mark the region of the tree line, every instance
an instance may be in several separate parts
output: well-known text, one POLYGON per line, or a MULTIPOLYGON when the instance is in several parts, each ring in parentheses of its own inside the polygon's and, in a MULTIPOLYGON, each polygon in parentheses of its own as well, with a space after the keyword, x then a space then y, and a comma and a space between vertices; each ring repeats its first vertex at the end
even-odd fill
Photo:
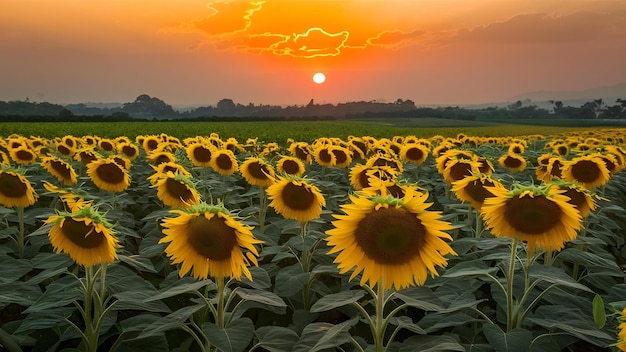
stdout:
POLYGON ((607 106, 602 99, 589 101, 577 107, 567 106, 562 101, 549 101, 553 106, 547 110, 529 102, 518 101, 501 107, 496 106, 476 108, 454 106, 440 107, 419 107, 411 100, 398 99, 392 102, 370 101, 362 101, 333 104, 317 104, 312 98, 307 105, 293 105, 289 106, 244 104, 235 103, 232 99, 222 99, 214 106, 203 106, 182 111, 177 110, 160 99, 142 93, 134 101, 111 107, 96 107, 85 104, 74 104, 62 105, 45 102, 19 101, 0 101, 0 121, 92 121, 96 120, 113 121, 122 121, 140 119, 167 120, 178 119, 228 121, 233 120, 244 120, 252 118, 260 120, 309 119, 332 119, 382 117, 434 117, 464 120, 538 119, 626 119, 626 99, 617 99, 614 105, 607 106))

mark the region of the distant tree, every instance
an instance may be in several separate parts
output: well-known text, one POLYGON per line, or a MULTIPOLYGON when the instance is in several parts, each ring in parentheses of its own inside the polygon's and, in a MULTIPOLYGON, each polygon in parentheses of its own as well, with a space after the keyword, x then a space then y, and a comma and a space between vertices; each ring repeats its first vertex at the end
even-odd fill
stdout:
POLYGON ((122 111, 134 116, 141 117, 178 117, 178 113, 169 105, 163 101, 155 97, 151 97, 145 94, 142 94, 136 98, 134 102, 124 104, 122 111))
POLYGON ((59 116, 62 117, 69 117, 74 116, 74 113, 68 109, 66 108, 64 108, 59 111, 59 116))

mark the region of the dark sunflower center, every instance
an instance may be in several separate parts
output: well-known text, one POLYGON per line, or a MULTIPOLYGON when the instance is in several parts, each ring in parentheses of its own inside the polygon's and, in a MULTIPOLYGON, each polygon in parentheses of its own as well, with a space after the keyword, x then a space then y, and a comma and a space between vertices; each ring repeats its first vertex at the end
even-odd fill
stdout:
POLYGON ((332 161, 332 158, 331 154, 328 149, 321 149, 319 153, 319 158, 322 162, 329 163, 332 161))
POLYGON ((358 148, 360 149, 360 150, 363 154, 366 153, 367 149, 367 145, 366 147, 365 143, 358 141, 353 141, 352 144, 358 148))
POLYGON ((478 202, 483 203, 486 198, 495 196, 484 187, 486 186, 493 186, 493 183, 489 181, 485 181, 485 185, 478 180, 474 180, 465 187, 464 190, 472 199, 478 202))
POLYGON ((27 189, 27 185, 22 182, 18 176, 6 173, 0 173, 0 193, 7 197, 12 198, 18 198, 22 197, 26 195, 27 189))
POLYGON ((114 163, 106 163, 108 164, 103 164, 97 167, 96 172, 99 179, 107 183, 112 184, 119 184, 124 182, 124 172, 122 168, 118 164, 114 163))
POLYGON ((65 218, 62 228, 63 234, 73 243, 82 248, 98 248, 104 243, 105 239, 104 235, 102 233, 95 231, 94 225, 87 225, 82 221, 78 221, 69 216, 65 218))
POLYGON ((295 156, 300 159, 306 161, 309 153, 302 147, 299 147, 299 146, 295 148, 295 156))
POLYGON ((31 161, 35 159, 35 157, 34 153, 33 153, 28 150, 20 150, 15 153, 15 154, 18 160, 25 161, 31 161))
POLYGON ((100 144, 100 148, 106 151, 110 151, 113 150, 113 144, 107 141, 102 141, 100 144))
POLYGON ((66 146, 62 144, 58 144, 60 145, 57 145, 57 151, 63 155, 67 155, 71 154, 71 150, 66 146))
POLYGON ((235 230, 227 225, 223 219, 215 216, 209 221, 204 216, 200 215, 190 220, 188 230, 188 241, 192 248, 199 254, 211 260, 221 261, 230 258, 232 250, 237 244, 237 236, 235 230))
POLYGON ((504 159, 504 165, 509 168, 517 168, 521 166, 522 165, 522 161, 516 157, 508 156, 504 159))
POLYGON ((301 210, 305 210, 310 208, 314 205, 315 201, 315 197, 313 193, 304 185, 297 185, 292 183, 288 183, 282 190, 281 195, 281 199, 286 206, 292 209, 301 210))
POLYGON ((154 150, 158 147, 159 143, 157 140, 151 139, 147 141, 146 146, 149 148, 146 148, 150 151, 154 150))
POLYGON ((154 161, 156 165, 160 165, 159 164, 168 162, 172 161, 170 157, 166 154, 161 154, 157 156, 154 161))
POLYGON ((167 192, 171 197, 175 199, 179 199, 184 201, 188 201, 193 199, 193 194, 191 190, 184 183, 171 178, 168 178, 165 183, 166 188, 167 192))
POLYGON ((365 169, 358 174, 358 180, 361 187, 366 188, 370 186, 369 177, 370 179, 370 177, 367 172, 370 169, 365 169))
POLYGON ((336 158, 336 163, 340 165, 346 163, 348 159, 348 157, 344 150, 333 149, 332 152, 333 154, 336 158))
POLYGON ((137 150, 133 147, 128 145, 126 145, 122 147, 122 153, 129 157, 132 157, 136 155, 137 154, 137 150))
POLYGON ((562 173, 561 172, 561 167, 562 165, 560 161, 556 160, 552 163, 552 167, 550 170, 550 175, 559 178, 561 178, 562 173))
POLYGON ((402 187, 396 184, 394 184, 385 188, 387 188, 387 190, 388 194, 392 195, 394 197, 398 198, 402 198, 404 197, 406 192, 405 191, 402 187))
POLYGON ((560 221, 562 214, 560 207, 554 202, 543 196, 537 196, 533 197, 527 196, 520 197, 522 198, 517 197, 509 199, 506 205, 504 215, 508 223, 516 230, 523 233, 539 235, 549 231, 555 227, 560 221))
POLYGON ((478 159, 478 161, 480 164, 478 167, 479 172, 487 174, 488 173, 490 173, 491 169, 491 168, 488 161, 486 159, 482 158, 478 159))
POLYGON ((199 162, 205 163, 210 161, 212 156, 211 150, 202 146, 197 146, 197 147, 193 149, 193 155, 195 159, 199 162))
POLYGON ((601 172, 599 167, 597 163, 591 160, 581 160, 574 163, 571 167, 571 173, 573 177, 577 180, 581 182, 587 183, 595 181, 601 176, 601 172))
POLYGON ((220 170, 231 170, 233 167, 233 162, 231 158, 227 155, 225 154, 221 154, 217 156, 216 160, 216 164, 220 170))
POLYGON ((75 145, 74 140, 70 138, 68 138, 63 141, 67 146, 72 147, 75 145))
POLYGON ((423 159, 424 153, 420 148, 416 147, 412 147, 407 150, 406 155, 407 159, 415 161, 423 159))
POLYGON ((586 203, 586 198, 585 194, 574 189, 568 188, 566 192, 562 194, 570 198, 571 199, 567 202, 573 205, 578 209, 580 210, 586 203))
POLYGON ((567 146, 558 146, 556 150, 557 154, 562 155, 566 155, 568 151, 568 150, 567 146))
POLYGON ((269 170, 267 166, 258 162, 254 162, 249 165, 248 170, 249 174, 256 179, 265 180, 269 179, 268 178, 269 170))
POLYGON ((71 174, 69 166, 63 162, 58 160, 52 160, 50 164, 53 170, 55 170, 61 177, 65 179, 69 179, 71 178, 71 174))
POLYGON ((449 174, 452 179, 456 181, 462 179, 467 176, 471 176, 471 170, 472 168, 470 164, 462 162, 458 162, 450 167, 450 172, 449 174))
POLYGON ((282 165, 284 172, 291 175, 294 175, 300 172, 300 167, 298 163, 292 160, 285 160, 282 165))
POLYGON ((87 152, 81 152, 79 155, 82 163, 86 165, 93 161, 97 160, 97 158, 94 154, 87 152))
POLYGON ((609 172, 614 172, 616 168, 616 164, 609 159, 607 158, 602 158, 603 161, 609 172))
POLYGON ((378 263, 393 265, 405 264, 420 253, 422 247, 425 241, 425 228, 417 217, 404 209, 394 208, 382 208, 373 211, 365 216, 357 225, 355 231, 355 237, 357 244, 369 258, 378 263))

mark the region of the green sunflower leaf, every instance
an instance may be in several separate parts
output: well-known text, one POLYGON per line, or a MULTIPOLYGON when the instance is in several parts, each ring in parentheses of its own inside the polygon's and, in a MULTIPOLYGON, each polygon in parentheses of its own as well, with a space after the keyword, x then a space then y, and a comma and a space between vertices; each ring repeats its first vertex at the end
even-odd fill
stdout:
POLYGON ((263 304, 280 307, 285 307, 287 306, 283 299, 273 293, 267 291, 252 289, 239 288, 236 292, 241 298, 245 300, 258 302, 263 304))
POLYGON ((483 331, 486 338, 496 351, 509 352, 527 352, 533 340, 533 336, 531 331, 525 329, 519 328, 514 329, 508 332, 504 332, 498 325, 492 324, 483 324, 483 331))
POLYGON ((191 315, 205 306, 204 304, 198 304, 194 305, 181 308, 172 313, 162 317, 152 323, 145 328, 143 330, 137 337, 137 340, 154 336, 158 336, 167 331, 178 328, 185 323, 185 322, 191 315))
POLYGON ((288 328, 277 326, 264 326, 256 330, 255 334, 259 341, 257 343, 254 347, 260 347, 270 352, 276 352, 291 351, 293 347, 299 338, 298 334, 294 331, 288 328))
POLYGON ((350 342, 350 336, 349 329, 357 323, 359 319, 355 318, 336 325, 325 323, 313 323, 306 326, 303 331, 300 338, 293 348, 291 352, 314 352, 328 349, 332 349, 343 344, 350 342))
POLYGON ((365 291, 361 290, 349 290, 337 293, 324 296, 315 302, 311 308, 311 312, 321 312, 330 310, 336 308, 345 306, 358 301, 365 295, 365 291))
POLYGON ((447 352, 466 351, 464 347, 457 342, 452 336, 448 335, 435 336, 423 335, 416 335, 406 339, 400 343, 394 343, 389 347, 397 347, 394 351, 403 352, 412 352, 416 351, 425 352, 447 352))
POLYGON ((252 339, 254 334, 254 325, 249 318, 242 318, 231 321, 224 329, 212 323, 206 323, 202 325, 202 329, 211 343, 213 345, 223 352, 243 352, 246 348, 252 339))
POLYGON ((212 281, 207 279, 208 280, 195 281, 197 280, 189 281, 189 277, 185 277, 178 281, 180 282, 174 285, 147 299, 146 302, 161 300, 172 297, 182 294, 194 291, 204 287, 212 283, 212 281))

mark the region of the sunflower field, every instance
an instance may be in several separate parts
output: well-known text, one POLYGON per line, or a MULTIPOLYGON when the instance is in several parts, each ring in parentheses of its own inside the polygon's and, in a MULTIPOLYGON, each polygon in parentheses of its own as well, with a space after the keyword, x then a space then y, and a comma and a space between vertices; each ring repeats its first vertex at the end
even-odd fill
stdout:
POLYGON ((0 138, 0 349, 10 351, 165 351, 280 352, 343 351, 347 352, 478 351, 626 351, 626 140, 623 128, 512 137, 487 137, 458 134, 454 137, 399 135, 387 138, 366 136, 320 137, 312 141, 289 140, 286 144, 248 139, 224 138, 216 133, 180 139, 164 133, 114 137, 64 135, 53 139, 15 134, 0 138))

